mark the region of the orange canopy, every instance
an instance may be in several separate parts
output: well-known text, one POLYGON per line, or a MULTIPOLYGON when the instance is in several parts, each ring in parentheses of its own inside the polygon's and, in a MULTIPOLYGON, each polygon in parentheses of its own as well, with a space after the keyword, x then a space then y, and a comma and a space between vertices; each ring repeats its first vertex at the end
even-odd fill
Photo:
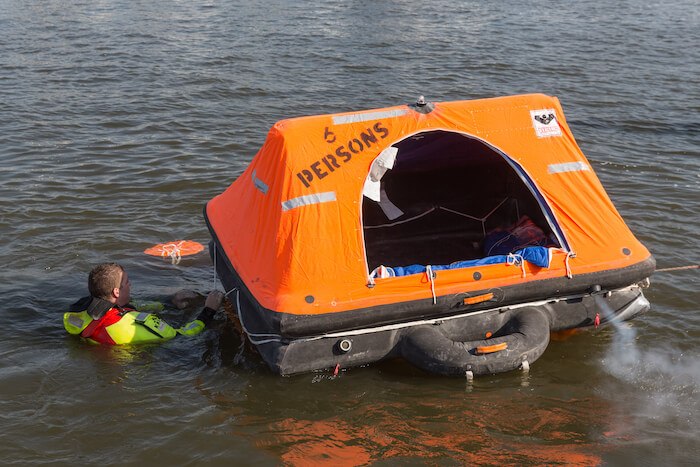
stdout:
POLYGON ((360 112, 295 118, 277 122, 248 168, 227 190, 207 203, 206 216, 216 241, 256 300, 269 310, 295 314, 333 313, 395 302, 431 298, 433 291, 439 296, 564 276, 569 272, 574 275, 621 268, 646 260, 651 255, 634 237, 614 207, 570 131, 557 98, 538 94, 468 101, 436 103, 424 108, 406 105, 360 112), (480 142, 504 157, 519 171, 551 220, 562 250, 555 252, 550 268, 541 269, 526 263, 525 270, 504 264, 479 266, 478 279, 471 268, 441 271, 431 285, 424 274, 378 279, 368 288, 370 269, 367 259, 362 215, 363 193, 371 166, 382 151, 411 137, 416 138, 433 130, 454 133, 480 142))

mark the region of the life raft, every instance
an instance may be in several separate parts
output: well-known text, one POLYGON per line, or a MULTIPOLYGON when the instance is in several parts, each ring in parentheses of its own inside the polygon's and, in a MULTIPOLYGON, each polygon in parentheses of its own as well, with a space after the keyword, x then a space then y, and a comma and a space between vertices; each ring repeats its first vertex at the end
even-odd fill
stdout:
POLYGON ((287 119, 276 123, 246 170, 223 192, 205 204, 204 219, 211 234, 210 253, 227 294, 235 298, 243 330, 273 371, 284 375, 355 366, 401 357, 428 371, 451 375, 499 373, 532 363, 547 348, 548 332, 592 326, 606 322, 598 301, 603 300, 611 315, 627 319, 650 308, 639 286, 655 271, 655 259, 623 221, 575 140, 557 97, 535 94, 468 101, 418 103, 361 111, 287 119))

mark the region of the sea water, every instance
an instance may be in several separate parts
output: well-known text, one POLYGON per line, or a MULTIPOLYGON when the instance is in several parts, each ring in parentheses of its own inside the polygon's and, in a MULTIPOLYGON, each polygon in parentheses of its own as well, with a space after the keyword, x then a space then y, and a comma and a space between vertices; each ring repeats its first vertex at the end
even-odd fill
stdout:
MULTIPOLYGON (((551 344, 525 378, 518 372, 467 381, 426 375, 396 360, 362 368, 284 378, 274 375, 222 315, 205 335, 151 346, 110 348, 87 345, 67 335, 60 325, 63 311, 86 293, 87 272, 99 261, 118 261, 128 269, 135 299, 163 302, 179 288, 205 292, 218 286, 207 254, 182 259, 180 264, 143 255, 144 248, 166 241, 189 239, 207 243, 209 236, 202 217, 203 204, 226 188, 247 166, 276 120, 295 116, 367 109, 413 102, 421 94, 430 102, 538 92, 559 96, 572 131, 623 218, 664 267, 697 264, 700 227, 700 77, 699 11, 697 1, 459 2, 364 1, 319 3, 304 1, 237 2, 123 1, 0 1, 0 311, 0 463, 69 465, 92 464, 303 464, 688 465, 700 458, 698 419, 699 273, 691 270, 656 274, 646 292, 652 310, 632 321, 593 329, 551 344)), ((185 319, 181 311, 165 308, 167 319, 185 319)))

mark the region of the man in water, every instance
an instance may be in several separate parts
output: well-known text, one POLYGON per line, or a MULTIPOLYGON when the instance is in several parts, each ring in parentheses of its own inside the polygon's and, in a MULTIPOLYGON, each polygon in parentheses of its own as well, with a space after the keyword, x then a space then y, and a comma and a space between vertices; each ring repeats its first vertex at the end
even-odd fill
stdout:
POLYGON ((90 296, 82 299, 71 306, 71 311, 64 314, 64 327, 71 334, 78 335, 93 342, 113 345, 152 342, 170 339, 179 334, 194 335, 202 331, 212 320, 223 299, 223 293, 214 290, 207 296, 204 308, 196 319, 176 329, 153 313, 140 312, 130 305, 130 282, 127 273, 121 265, 114 263, 103 263, 93 268, 89 275, 88 284, 90 296))

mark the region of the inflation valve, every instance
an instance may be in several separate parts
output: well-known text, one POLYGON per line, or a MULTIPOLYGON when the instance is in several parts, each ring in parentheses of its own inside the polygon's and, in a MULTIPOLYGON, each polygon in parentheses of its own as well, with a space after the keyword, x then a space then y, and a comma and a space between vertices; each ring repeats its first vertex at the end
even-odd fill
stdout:
POLYGON ((419 113, 426 114, 431 113, 435 106, 433 103, 427 102, 424 96, 420 95, 414 104, 410 104, 409 107, 413 110, 419 113))
POLYGON ((342 353, 346 353, 350 351, 352 347, 352 342, 348 339, 343 339, 339 341, 338 340, 337 346, 338 348, 342 353))

